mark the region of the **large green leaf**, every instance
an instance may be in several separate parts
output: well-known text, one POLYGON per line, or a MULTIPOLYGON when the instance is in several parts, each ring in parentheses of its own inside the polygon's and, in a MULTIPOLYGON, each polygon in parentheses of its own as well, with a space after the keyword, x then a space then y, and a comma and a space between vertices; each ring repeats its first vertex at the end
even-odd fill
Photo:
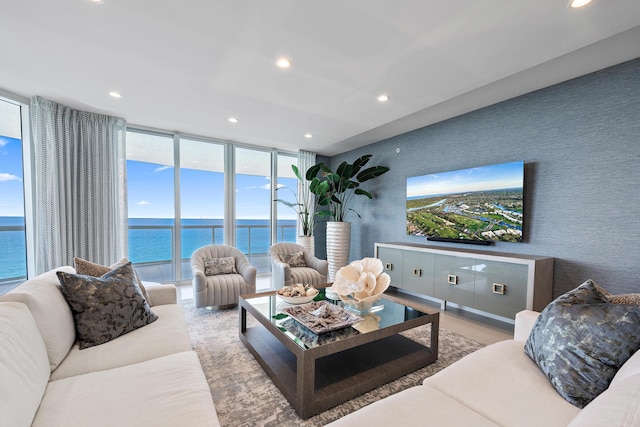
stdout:
POLYGON ((306 179, 308 180, 312 180, 312 179, 317 177, 318 173, 322 170, 323 165, 322 163, 318 163, 318 164, 312 166, 307 170, 306 175, 306 179))
POLYGON ((353 166, 351 173, 350 178, 356 175, 360 170, 363 167, 367 164, 372 155, 368 154, 370 155, 366 155, 362 156, 354 161, 353 166))
POLYGON ((355 190, 354 193, 359 195, 363 195, 371 199, 373 198, 371 194, 368 192, 360 188, 359 188, 355 190))
POLYGON ((375 166, 364 170, 358 174, 357 179, 360 182, 364 182, 371 179, 381 175, 387 172, 390 168, 383 166, 375 166))
POLYGON ((295 165, 291 165, 293 171, 298 180, 303 181, 303 179, 301 175, 300 174, 298 167, 295 165))

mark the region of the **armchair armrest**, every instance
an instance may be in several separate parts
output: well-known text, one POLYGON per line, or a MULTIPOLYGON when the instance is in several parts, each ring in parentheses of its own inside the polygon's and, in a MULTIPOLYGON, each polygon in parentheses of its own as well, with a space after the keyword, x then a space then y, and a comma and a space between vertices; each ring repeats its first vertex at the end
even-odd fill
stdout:
POLYGON ((151 307, 155 306, 167 304, 177 304, 177 290, 174 284, 163 284, 149 283, 145 283, 145 288, 147 292, 149 301, 148 302, 151 307))
POLYGON ((272 258, 272 283, 276 290, 287 284, 290 284, 291 280, 291 268, 289 264, 276 259, 272 258))
POLYGON ((515 319, 514 335, 514 339, 518 341, 525 341, 527 340, 536 321, 540 313, 535 311, 528 310, 524 310, 517 313, 515 319))
POLYGON ((252 285, 255 289, 256 281, 257 269, 253 266, 247 262, 239 263, 238 268, 238 273, 243 276, 243 278, 247 284, 252 285))
POLYGON ((308 266, 314 269, 324 276, 328 276, 328 260, 323 260, 305 253, 305 261, 308 266))

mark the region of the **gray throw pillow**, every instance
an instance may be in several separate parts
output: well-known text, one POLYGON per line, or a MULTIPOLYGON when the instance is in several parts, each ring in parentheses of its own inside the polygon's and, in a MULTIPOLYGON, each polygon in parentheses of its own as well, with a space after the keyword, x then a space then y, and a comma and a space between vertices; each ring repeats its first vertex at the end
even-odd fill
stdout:
POLYGON ((80 349, 86 348, 102 344, 157 320, 158 316, 152 311, 137 285, 134 271, 132 266, 129 262, 108 272, 100 277, 67 273, 59 271, 56 273, 60 281, 63 293, 72 310, 80 349))
POLYGON ((205 270, 204 272, 206 276, 209 276, 225 274, 236 274, 237 272, 235 266, 235 257, 231 256, 232 257, 212 258, 203 258, 205 270))
MULTIPOLYGON (((111 266, 105 266, 88 261, 78 257, 74 257, 74 262, 77 275, 78 274, 99 277, 116 268, 130 261, 126 257, 111 266)), ((137 272, 134 267, 134 272, 136 277, 137 283, 145 299, 149 300, 146 290, 137 272)))
POLYGON ((298 252, 291 254, 280 254, 280 258, 282 262, 289 264, 290 267, 306 267, 306 263, 304 257, 304 252, 298 252))
POLYGON ((525 353, 533 359, 550 380, 552 385, 565 400, 580 408, 584 407, 607 388, 617 371, 640 347, 640 307, 632 305, 611 304, 605 295, 600 292, 593 281, 587 280, 584 284, 554 300, 540 314, 525 345, 525 353))

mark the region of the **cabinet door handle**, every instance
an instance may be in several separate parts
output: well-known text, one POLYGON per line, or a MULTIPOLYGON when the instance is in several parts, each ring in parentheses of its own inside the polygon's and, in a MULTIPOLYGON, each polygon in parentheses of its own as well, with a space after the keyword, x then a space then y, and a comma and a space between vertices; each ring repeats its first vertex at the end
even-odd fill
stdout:
POLYGON ((448 275, 447 278, 447 282, 448 284, 457 285, 458 283, 458 276, 454 275, 448 275))
POLYGON ((414 268, 413 271, 413 276, 420 277, 422 276, 422 269, 416 268, 414 268))
POLYGON ((391 263, 386 263, 385 265, 385 269, 389 271, 392 271, 393 269, 393 264, 391 263))
POLYGON ((494 294, 503 295, 506 293, 506 285, 502 284, 494 283, 492 285, 492 291, 494 294))

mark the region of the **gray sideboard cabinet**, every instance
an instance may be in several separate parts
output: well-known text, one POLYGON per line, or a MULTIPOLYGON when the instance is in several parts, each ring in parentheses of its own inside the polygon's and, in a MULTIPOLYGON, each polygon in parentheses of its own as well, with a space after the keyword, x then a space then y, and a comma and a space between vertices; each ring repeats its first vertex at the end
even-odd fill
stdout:
POLYGON ((554 258, 547 257, 474 250, 402 243, 375 243, 375 257, 381 260, 386 273, 391 276, 391 285, 400 290, 438 300, 443 308, 449 303, 513 322, 516 312, 526 309, 541 311, 552 299, 552 293, 554 258))

